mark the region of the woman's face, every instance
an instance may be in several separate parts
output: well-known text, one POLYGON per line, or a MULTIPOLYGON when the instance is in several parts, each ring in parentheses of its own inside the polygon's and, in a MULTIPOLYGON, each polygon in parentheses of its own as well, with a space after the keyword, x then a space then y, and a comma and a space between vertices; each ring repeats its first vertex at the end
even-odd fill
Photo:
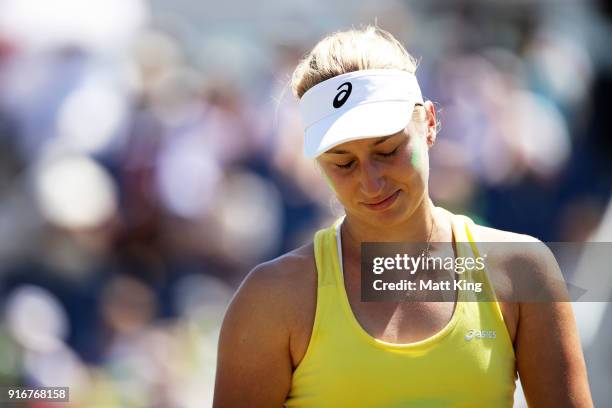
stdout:
POLYGON ((435 138, 435 115, 431 106, 425 105, 429 112, 427 121, 418 122, 413 119, 404 130, 390 136, 363 139, 344 143, 324 153, 317 159, 322 170, 340 202, 351 217, 356 217, 369 224, 390 226, 405 221, 419 205, 427 194, 427 185, 429 174, 429 165, 428 150, 435 138))

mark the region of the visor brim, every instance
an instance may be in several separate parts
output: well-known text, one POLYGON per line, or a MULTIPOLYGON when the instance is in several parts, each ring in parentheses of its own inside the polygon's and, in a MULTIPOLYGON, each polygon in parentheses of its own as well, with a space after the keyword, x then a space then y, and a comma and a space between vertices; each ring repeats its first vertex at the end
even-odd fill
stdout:
POLYGON ((410 122, 416 101, 380 101, 358 105, 348 110, 331 115, 313 124, 305 130, 305 155, 310 158, 316 158, 321 154, 343 143, 361 139, 388 136, 403 130, 410 122))

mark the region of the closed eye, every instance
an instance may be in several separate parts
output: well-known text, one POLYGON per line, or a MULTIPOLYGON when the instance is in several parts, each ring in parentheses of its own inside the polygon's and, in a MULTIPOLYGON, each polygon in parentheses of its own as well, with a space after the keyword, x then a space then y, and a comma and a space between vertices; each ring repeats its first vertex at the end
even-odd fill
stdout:
POLYGON ((390 157, 396 154, 399 150, 399 147, 401 146, 398 146, 390 152, 386 153, 378 153, 380 156, 385 157, 390 157))
POLYGON ((339 168, 347 169, 349 168, 353 165, 354 161, 355 160, 352 160, 345 164, 334 164, 339 168))

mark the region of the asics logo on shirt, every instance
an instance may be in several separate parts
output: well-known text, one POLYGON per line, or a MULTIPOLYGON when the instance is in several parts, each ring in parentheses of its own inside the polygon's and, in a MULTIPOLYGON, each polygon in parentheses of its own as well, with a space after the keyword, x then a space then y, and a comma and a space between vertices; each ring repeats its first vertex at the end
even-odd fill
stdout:
POLYGON ((494 330, 481 330, 472 329, 468 330, 465 336, 465 341, 470 341, 475 338, 480 339, 495 339, 496 337, 496 331, 494 330))

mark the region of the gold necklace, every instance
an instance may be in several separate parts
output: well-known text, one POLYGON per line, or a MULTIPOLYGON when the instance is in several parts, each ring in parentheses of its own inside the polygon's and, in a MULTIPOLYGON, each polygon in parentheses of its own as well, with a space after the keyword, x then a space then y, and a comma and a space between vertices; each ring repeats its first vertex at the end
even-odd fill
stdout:
POLYGON ((429 257, 429 252, 431 244, 431 239, 435 225, 435 218, 432 212, 432 226, 428 237, 426 249, 422 252, 421 256, 428 260, 429 257))

